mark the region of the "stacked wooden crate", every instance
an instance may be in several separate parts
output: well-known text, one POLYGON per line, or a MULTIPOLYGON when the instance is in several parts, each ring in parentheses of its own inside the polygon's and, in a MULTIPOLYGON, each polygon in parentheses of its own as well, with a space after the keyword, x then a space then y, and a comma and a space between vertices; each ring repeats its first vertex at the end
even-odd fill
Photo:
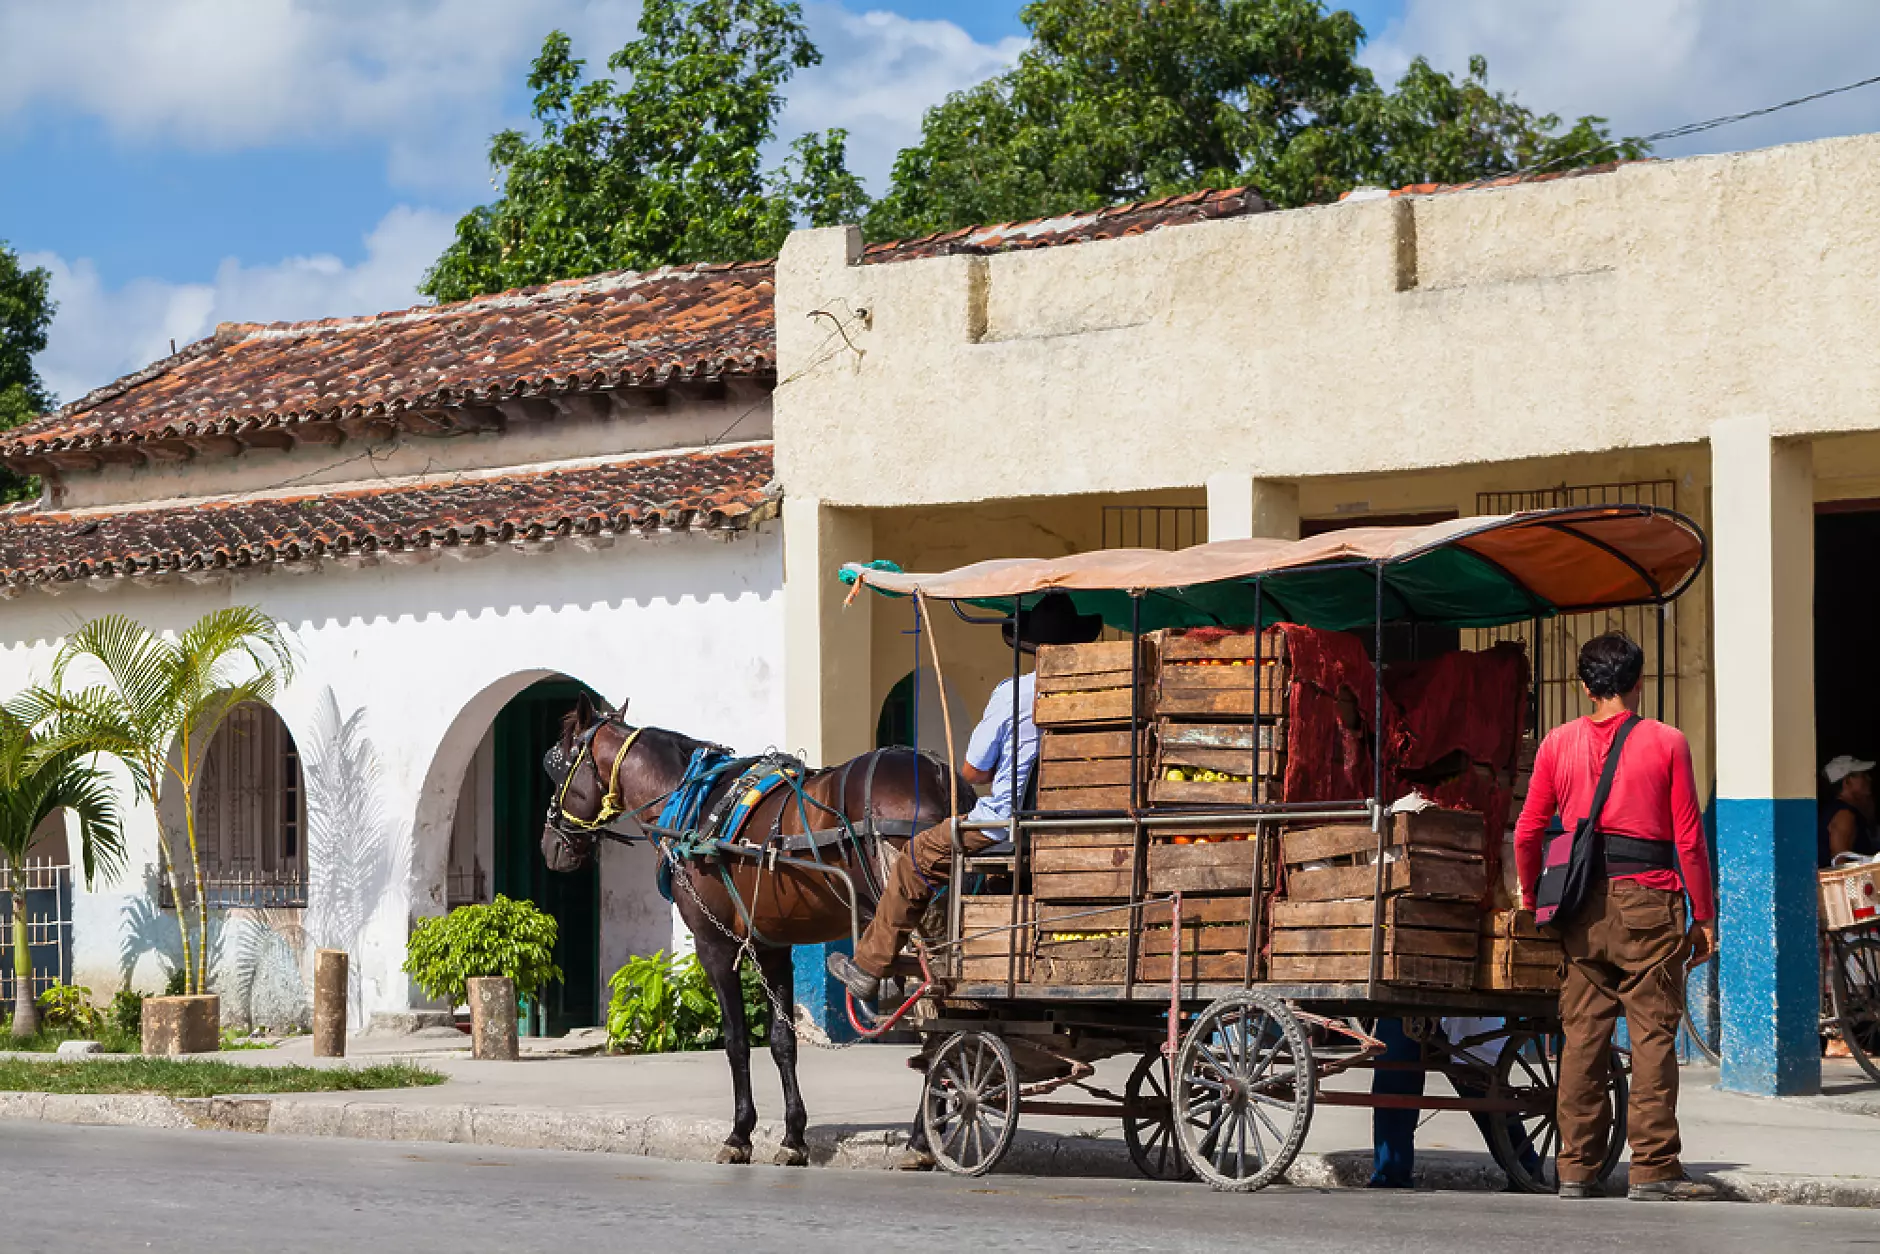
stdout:
POLYGON ((960 908, 961 928, 957 976, 968 982, 1005 982, 1010 978, 1024 983, 1030 979, 1034 903, 1030 896, 1020 896, 1018 903, 1017 926, 1014 926, 1013 901, 1010 895, 982 895, 963 897, 960 908))
MULTIPOLYGON (((1153 655, 1124 641, 1040 647, 1036 659, 1036 697, 1033 718, 1041 733, 1037 807, 1040 811, 1069 812, 1123 811, 1132 804, 1130 737, 1134 707, 1139 700, 1144 706, 1140 718, 1148 720, 1147 704, 1154 699, 1153 655), (1141 695, 1132 694, 1132 660, 1139 652, 1145 658, 1141 695)), ((1137 762, 1146 767, 1150 750, 1145 736, 1137 762)))
POLYGON ((1289 681, 1284 637, 1278 630, 1243 634, 1191 633, 1169 630, 1148 637, 1156 660, 1155 700, 1156 753, 1148 797, 1153 805, 1239 805, 1280 800, 1278 785, 1284 770, 1284 712, 1289 681))
POLYGON ((1553 992, 1561 987, 1564 952, 1557 937, 1539 928, 1531 911, 1516 909, 1492 911, 1482 916, 1480 944, 1475 980, 1478 990, 1553 992))
MULTIPOLYGON (((1383 979, 1387 983, 1463 990, 1473 986, 1478 945, 1479 903, 1487 886, 1484 858, 1486 831, 1480 814, 1427 808, 1390 815, 1385 829, 1383 979)), ((1274 904, 1269 979, 1284 983, 1341 983, 1368 980, 1377 882, 1377 835, 1364 823, 1300 829, 1283 835, 1280 856, 1286 867, 1285 899, 1274 904)))

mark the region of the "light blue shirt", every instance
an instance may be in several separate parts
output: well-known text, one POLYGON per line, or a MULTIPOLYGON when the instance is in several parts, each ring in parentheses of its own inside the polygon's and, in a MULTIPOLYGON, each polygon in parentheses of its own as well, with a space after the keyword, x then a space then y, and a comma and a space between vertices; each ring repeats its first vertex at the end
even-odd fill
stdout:
POLYGON ((1013 679, 1004 679, 995 687, 981 719, 971 735, 964 760, 978 770, 994 773, 989 790, 981 795, 968 817, 974 821, 997 821, 1011 818, 1014 774, 1017 770, 1017 793, 1022 803, 1025 790, 1039 757, 1039 737, 1033 719, 1035 676, 1027 673, 1018 679, 1018 709, 1017 736, 1013 737, 1013 679))

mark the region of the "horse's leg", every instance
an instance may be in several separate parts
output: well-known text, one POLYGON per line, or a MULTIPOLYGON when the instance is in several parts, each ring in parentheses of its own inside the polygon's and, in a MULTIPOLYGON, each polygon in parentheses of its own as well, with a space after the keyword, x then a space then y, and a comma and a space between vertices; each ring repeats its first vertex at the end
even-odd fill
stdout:
POLYGON ((784 1101, 784 1134, 775 1162, 782 1166, 804 1166, 809 1164, 805 1138, 807 1116, 798 1081, 797 1068, 798 1042, 794 1024, 794 982, 792 949, 764 947, 757 951, 760 975, 770 1000, 769 1040, 772 1057, 780 1076, 784 1101))
POLYGON ((715 1160, 722 1164, 745 1164, 751 1161, 751 1133, 758 1119, 751 1088, 749 1033, 744 1014, 741 985, 738 970, 741 949, 731 940, 716 932, 693 929, 699 959, 714 988, 721 1010, 727 1060, 731 1069, 734 1092, 734 1122, 732 1132, 715 1160))

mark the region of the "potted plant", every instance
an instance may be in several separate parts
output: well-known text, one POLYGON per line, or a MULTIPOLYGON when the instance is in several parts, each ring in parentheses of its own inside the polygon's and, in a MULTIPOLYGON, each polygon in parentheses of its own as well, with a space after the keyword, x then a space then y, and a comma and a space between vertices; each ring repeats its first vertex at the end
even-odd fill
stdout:
POLYGON ((418 920, 412 928, 404 970, 427 996, 453 1005, 470 1004, 474 1058, 517 1058, 517 998, 536 994, 546 983, 563 978, 553 955, 557 934, 556 920, 529 903, 498 895, 492 903, 459 907, 444 916, 418 920))
POLYGON ((246 702, 270 704, 292 677, 293 661, 287 637, 278 623, 255 608, 238 606, 210 612, 173 639, 123 615, 107 615, 86 622, 67 639, 54 662, 51 688, 36 694, 69 743, 118 758, 129 772, 138 798, 148 802, 157 816, 160 868, 175 901, 181 940, 183 994, 147 1000, 142 1023, 145 1053, 203 1053, 220 1047, 220 1004, 208 988, 208 915, 198 843, 195 786, 209 747, 230 710, 246 702), (163 802, 174 790, 180 801, 182 832, 171 831, 163 818, 163 802), (66 678, 75 672, 94 683, 74 693, 65 692, 66 678), (186 886, 178 874, 178 835, 190 861, 186 886))

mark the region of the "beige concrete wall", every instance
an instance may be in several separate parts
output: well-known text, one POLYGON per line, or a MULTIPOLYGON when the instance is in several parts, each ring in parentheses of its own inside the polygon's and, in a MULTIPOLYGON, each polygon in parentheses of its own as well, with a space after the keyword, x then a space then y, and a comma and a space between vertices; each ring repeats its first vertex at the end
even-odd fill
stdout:
POLYGON ((779 470, 790 490, 842 505, 880 507, 1199 486, 1221 471, 1281 480, 1363 475, 1701 442, 1717 420, 1754 414, 1779 437, 1880 428, 1880 136, 1864 136, 1731 155, 1632 165, 1609 174, 1541 184, 1298 210, 1161 230, 1130 239, 991 256, 856 265, 854 241, 841 229, 794 234, 780 260, 777 317, 782 375, 802 373, 776 396, 779 470), (855 351, 840 345, 817 309, 844 312, 855 351))

